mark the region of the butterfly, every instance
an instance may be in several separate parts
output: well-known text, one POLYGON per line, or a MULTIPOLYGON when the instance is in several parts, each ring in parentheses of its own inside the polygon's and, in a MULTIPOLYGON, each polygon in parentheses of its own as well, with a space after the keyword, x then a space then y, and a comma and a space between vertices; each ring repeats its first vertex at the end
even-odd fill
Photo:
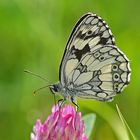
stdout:
POLYGON ((86 13, 88 14, 83 15, 77 23, 74 28, 68 40, 60 66, 59 73, 59 82, 49 86, 51 90, 54 94, 59 91, 63 98, 61 103, 61 105, 64 101, 69 100, 78 107, 76 103, 77 98, 89 99, 93 99, 101 101, 112 101, 113 97, 121 93, 124 88, 129 84, 131 71, 129 61, 125 54, 115 45, 115 40, 109 27, 103 19, 95 14, 91 13, 86 13))

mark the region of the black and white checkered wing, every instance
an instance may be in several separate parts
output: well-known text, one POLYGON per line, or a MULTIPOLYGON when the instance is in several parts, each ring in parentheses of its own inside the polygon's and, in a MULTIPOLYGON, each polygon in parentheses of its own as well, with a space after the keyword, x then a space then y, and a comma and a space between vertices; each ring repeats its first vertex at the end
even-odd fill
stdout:
POLYGON ((65 87, 72 87, 71 90, 75 92, 75 96, 88 99, 95 99, 103 101, 109 100, 118 93, 120 93, 124 87, 128 84, 129 80, 130 74, 129 62, 127 58, 115 45, 114 38, 108 26, 105 21, 95 14, 89 13, 81 18, 78 22, 73 30, 66 47, 65 51, 60 67, 60 80, 61 84, 65 87))

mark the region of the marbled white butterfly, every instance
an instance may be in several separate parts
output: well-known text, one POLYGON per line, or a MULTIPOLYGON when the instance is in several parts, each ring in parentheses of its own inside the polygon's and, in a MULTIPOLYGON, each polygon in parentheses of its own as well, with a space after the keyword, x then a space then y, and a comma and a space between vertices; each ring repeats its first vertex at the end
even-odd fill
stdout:
POLYGON ((59 82, 50 86, 51 90, 54 94, 59 91, 64 98, 60 101, 64 102, 67 98, 68 99, 77 106, 75 99, 79 97, 79 98, 90 99, 95 99, 101 101, 110 101, 127 86, 130 80, 130 76, 131 72, 128 59, 123 52, 119 50, 119 49, 115 44, 115 40, 110 29, 104 20, 100 17, 95 14, 88 13, 83 16, 79 20, 73 30, 71 34, 67 44, 65 50, 60 66, 59 73, 59 82))

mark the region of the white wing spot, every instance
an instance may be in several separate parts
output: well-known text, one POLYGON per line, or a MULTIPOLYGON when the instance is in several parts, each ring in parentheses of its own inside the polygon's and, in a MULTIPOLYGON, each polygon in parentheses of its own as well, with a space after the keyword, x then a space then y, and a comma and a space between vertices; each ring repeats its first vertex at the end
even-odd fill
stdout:
POLYGON ((125 61, 124 57, 120 55, 120 56, 117 57, 117 60, 121 62, 124 62, 125 61))
POLYGON ((75 48, 81 50, 84 48, 82 47, 86 47, 81 45, 84 41, 82 40, 84 39, 80 39, 75 43, 74 44, 75 48))
POLYGON ((131 64, 127 63, 128 70, 131 71, 130 65, 131 64))
POLYGON ((112 74, 110 73, 106 74, 99 75, 99 79, 102 81, 112 81, 112 74))
POLYGON ((100 28, 96 25, 92 27, 91 30, 93 32, 94 32, 98 29, 100 28))
POLYGON ((82 64, 85 65, 90 58, 91 56, 92 55, 88 55, 82 60, 82 64))
POLYGON ((94 47, 100 40, 100 38, 101 37, 97 36, 89 42, 89 44, 90 48, 94 47))
POLYGON ((104 53, 107 52, 113 48, 110 47, 104 47, 100 49, 100 52, 104 53))
POLYGON ((102 68, 101 69, 101 73, 108 73, 112 71, 112 69, 110 68, 112 68, 111 64, 109 65, 107 65, 102 68))
POLYGON ((101 22, 100 21, 98 25, 101 26, 104 24, 101 22))
POLYGON ((115 42, 115 38, 113 37, 112 36, 112 41, 115 42))
POLYGON ((88 28, 84 28, 85 29, 81 30, 83 35, 85 33, 90 29, 88 28))
POLYGON ((85 24, 89 24, 93 18, 94 17, 89 17, 85 22, 85 24))
POLYGON ((106 28, 110 28, 109 27, 106 23, 106 28))
POLYGON ((98 19, 102 20, 103 19, 99 16, 98 15, 98 19))
POLYGON ((95 92, 91 90, 84 91, 87 92, 85 93, 92 95, 96 95, 96 92, 95 92))
POLYGON ((81 89, 86 90, 90 90, 91 88, 91 86, 87 84, 85 84, 81 86, 76 87, 81 90, 81 89))
POLYGON ((110 29, 108 31, 111 36, 112 34, 112 33, 110 29))
POLYGON ((87 82, 92 78, 93 72, 86 72, 88 73, 83 73, 79 76, 75 82, 76 85, 80 85, 87 82))
POLYGON ((103 45, 100 44, 96 45, 96 46, 91 48, 91 52, 93 52, 93 51, 98 49, 102 47, 102 46, 103 45))
POLYGON ((125 72, 122 74, 121 73, 121 78, 124 83, 127 81, 128 74, 125 72))
POLYGON ((121 63, 119 67, 121 70, 125 71, 129 70, 127 68, 127 64, 125 63, 121 63))
POLYGON ((104 93, 98 93, 97 95, 98 97, 105 98, 106 96, 106 94, 104 93))
POLYGON ((109 34, 107 29, 106 32, 105 30, 102 36, 102 37, 107 38, 109 37, 109 34))
POLYGON ((105 25, 104 27, 103 25, 100 30, 101 31, 105 31, 106 29, 105 25))
POLYGON ((117 56, 117 55, 121 55, 120 54, 117 50, 114 49, 110 51, 109 54, 117 56))
MULTIPOLYGON (((89 60, 88 58, 88 61, 86 63, 87 66, 91 65, 95 59, 92 55, 89 60)), ((88 68, 89 68, 89 67, 88 66, 88 68)))
POLYGON ((111 44, 112 42, 113 41, 109 38, 107 42, 107 44, 111 44))
POLYGON ((107 23, 103 20, 101 21, 105 24, 107 23))
POLYGON ((76 48, 79 50, 82 50, 88 42, 89 42, 90 38, 86 40, 84 40, 86 41, 82 40, 83 42, 78 43, 80 42, 78 42, 75 47, 76 48))
POLYGON ((78 62, 78 60, 76 59, 71 59, 67 61, 65 68, 66 68, 65 71, 67 75, 70 74, 70 73, 76 66, 78 62))
POLYGON ((111 82, 104 82, 100 85, 101 89, 106 90, 113 91, 113 83, 111 82))
POLYGON ((73 76, 73 83, 75 81, 80 74, 80 71, 79 70, 75 70, 73 76))
POLYGON ((129 83, 130 79, 131 73, 129 73, 127 78, 129 83))
POLYGON ((98 21, 98 19, 96 18, 92 20, 91 23, 93 25, 97 23, 98 21))

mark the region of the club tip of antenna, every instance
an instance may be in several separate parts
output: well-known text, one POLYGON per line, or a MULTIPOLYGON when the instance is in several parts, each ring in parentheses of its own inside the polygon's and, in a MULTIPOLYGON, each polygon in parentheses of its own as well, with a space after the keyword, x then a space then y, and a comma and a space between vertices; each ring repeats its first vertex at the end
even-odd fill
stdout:
POLYGON ((33 95, 36 96, 36 91, 35 92, 34 90, 33 95))
POLYGON ((28 70, 24 69, 24 73, 25 72, 28 70))

